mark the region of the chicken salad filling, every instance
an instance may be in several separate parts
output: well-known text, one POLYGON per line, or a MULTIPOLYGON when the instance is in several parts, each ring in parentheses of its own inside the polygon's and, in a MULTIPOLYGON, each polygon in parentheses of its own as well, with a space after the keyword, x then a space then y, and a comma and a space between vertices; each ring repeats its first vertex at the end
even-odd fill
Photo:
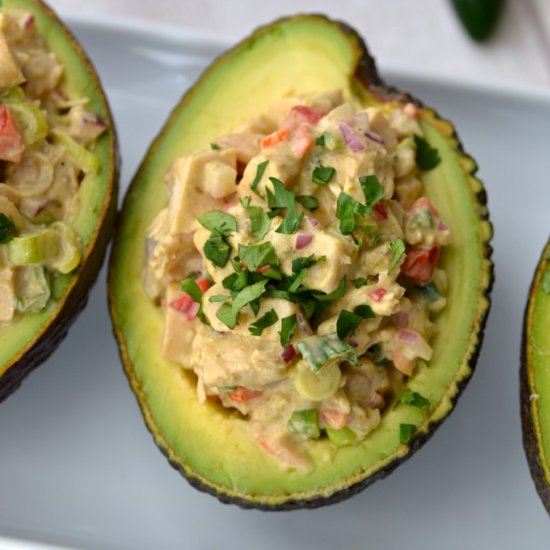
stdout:
MULTIPOLYGON (((165 177, 169 202, 149 226, 144 282, 147 294, 164 312, 162 356, 196 373, 198 400, 215 399, 224 407, 240 412, 260 445, 282 465, 306 470, 311 464, 306 447, 312 439, 328 438, 335 447, 359 443, 379 424, 382 410, 397 397, 420 361, 429 361, 432 353, 430 341, 437 329, 432 319, 446 306, 447 275, 438 265, 441 248, 452 243, 450 229, 423 192, 420 174, 437 166, 439 155, 424 139, 415 104, 391 104, 365 108, 345 100, 338 90, 314 97, 284 98, 269 110, 203 150, 175 159, 165 177)), ((423 408, 428 401, 418 393, 407 392, 401 398, 423 408)))
POLYGON ((92 150, 97 139, 105 130, 105 122, 96 114, 87 109, 88 98, 82 97, 67 97, 63 89, 64 68, 54 53, 50 51, 36 24, 33 14, 22 10, 0 9, 0 325, 10 324, 24 314, 42 311, 56 296, 56 289, 64 276, 69 276, 80 264, 82 243, 71 226, 81 208, 79 190, 84 179, 100 171, 99 160, 92 150))

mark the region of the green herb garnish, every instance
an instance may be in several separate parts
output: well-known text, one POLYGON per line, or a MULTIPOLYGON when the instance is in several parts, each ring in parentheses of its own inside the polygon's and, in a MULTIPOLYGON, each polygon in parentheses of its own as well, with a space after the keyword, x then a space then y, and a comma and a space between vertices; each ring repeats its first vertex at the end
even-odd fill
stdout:
POLYGON ((282 318, 281 323, 281 329, 279 333, 280 337, 280 342, 282 347, 286 347, 290 342, 293 336, 297 326, 297 318, 295 314, 282 318))
POLYGON ((231 247, 223 235, 216 231, 213 231, 204 246, 204 251, 205 257, 211 261, 216 267, 224 267, 228 261, 231 251, 231 247))
POLYGON ((439 164, 441 160, 437 149, 431 147, 427 141, 423 138, 416 135, 415 134, 414 139, 416 146, 416 164, 421 170, 426 171, 433 169, 439 164))
POLYGON ((234 216, 218 210, 212 210, 198 217, 198 221, 202 226, 211 231, 216 231, 224 236, 228 236, 237 231, 237 222, 234 216))
POLYGON ((194 302, 201 303, 203 292, 196 282, 192 277, 187 277, 181 281, 180 286, 181 286, 181 290, 185 292, 191 297, 194 302))
POLYGON ((355 308, 353 312, 344 309, 340 311, 336 326, 338 338, 342 340, 348 335, 352 335, 359 325, 362 320, 375 317, 375 315, 369 305, 360 305, 355 308))
POLYGON ((319 206, 319 202, 317 198, 313 196, 309 195, 298 195, 300 196, 296 196, 296 201, 306 208, 312 211, 316 210, 319 206))
POLYGON ((338 197, 337 203, 336 216, 340 220, 339 229, 342 234, 345 235, 351 234, 354 229, 356 224, 355 215, 364 216, 370 213, 370 209, 365 205, 358 202, 351 196, 343 192, 341 192, 338 197))
POLYGON ((219 309, 216 314, 219 320, 231 329, 233 329, 236 325, 239 314, 242 309, 251 302, 261 297, 264 292, 267 281, 265 280, 246 287, 239 292, 233 299, 232 305, 225 303, 219 309))
POLYGON ((368 283, 368 278, 360 277, 359 278, 353 279, 350 281, 356 289, 360 288, 368 283))
POLYGON ((323 166, 321 165, 314 168, 312 175, 312 182, 321 185, 327 185, 331 180, 336 172, 335 168, 328 166, 323 166))
POLYGON ((262 178, 267 166, 269 162, 268 160, 262 162, 257 165, 257 169, 255 177, 250 186, 252 191, 258 195, 259 196, 263 198, 262 196, 256 189, 262 178))
POLYGON ((377 203, 384 197, 384 190, 380 183, 378 179, 375 175, 368 175, 359 177, 359 181, 361 185, 363 192, 365 196, 365 204, 370 207, 374 206, 377 203))
POLYGON ((315 140, 315 144, 321 146, 325 146, 325 133, 321 134, 323 135, 318 136, 315 140))
POLYGON ((211 143, 210 144, 210 149, 213 150, 219 150, 220 148, 221 147, 217 144, 213 142, 211 143))
POLYGON ((297 231, 304 217, 304 213, 297 214, 295 196, 291 191, 287 190, 282 182, 278 178, 271 177, 269 178, 273 185, 273 192, 267 189, 268 207, 277 209, 282 208, 286 209, 286 214, 282 222, 275 231, 282 234, 292 234, 297 231))
POLYGON ((271 221, 267 215, 261 207, 257 206, 251 206, 247 208, 247 209, 250 220, 250 231, 252 235, 259 240, 263 239, 268 232, 271 225, 271 221))
POLYGON ((274 247, 270 242, 259 243, 259 244, 248 245, 238 244, 238 252, 240 260, 244 263, 249 271, 256 271, 257 269, 266 265, 273 266, 279 266, 279 259, 276 254, 274 247))
POLYGON ((6 244, 10 242, 14 236, 16 227, 12 219, 6 215, 0 212, 0 244, 6 244))
POLYGON ((406 444, 410 442, 417 428, 414 424, 400 424, 400 443, 406 444))
POLYGON ((209 302, 214 303, 220 302, 224 302, 228 301, 231 297, 228 295, 213 295, 209 297, 209 302))
POLYGON ((389 274, 394 270, 401 258, 405 252, 405 243, 400 239, 398 238, 391 242, 390 246, 390 250, 393 254, 393 257, 390 263, 387 274, 389 274))
POLYGON ((274 309, 267 312, 260 318, 252 324, 250 325, 249 330, 250 333, 255 336, 261 336, 264 330, 265 329, 275 324, 279 318, 277 314, 274 309))
POLYGON ((331 301, 342 298, 344 296, 346 288, 346 277, 344 276, 340 281, 337 288, 333 292, 326 294, 314 293, 313 296, 319 301, 331 301))

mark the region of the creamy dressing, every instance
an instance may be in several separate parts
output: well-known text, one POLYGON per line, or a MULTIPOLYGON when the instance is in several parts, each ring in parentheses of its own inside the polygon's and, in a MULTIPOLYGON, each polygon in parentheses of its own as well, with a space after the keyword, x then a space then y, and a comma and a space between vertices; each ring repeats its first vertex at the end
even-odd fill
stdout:
POLYGON ((96 114, 86 110, 87 98, 67 98, 61 90, 64 68, 54 53, 50 51, 36 27, 34 16, 25 10, 0 10, 0 325, 11 323, 22 314, 41 311, 52 298, 52 290, 56 278, 74 270, 80 262, 81 244, 71 225, 80 210, 79 191, 83 179, 99 170, 99 160, 90 150, 106 125, 96 114))
POLYGON ((432 169, 439 159, 423 139, 414 104, 362 108, 345 100, 338 91, 316 97, 286 98, 233 133, 220 138, 208 149, 177 158, 166 175, 168 205, 155 218, 149 232, 144 277, 146 293, 166 312, 162 355, 197 374, 199 400, 218 399, 224 407, 240 411, 260 445, 282 465, 307 470, 311 464, 307 449, 311 440, 326 437, 336 446, 359 443, 377 426, 386 403, 396 398, 406 376, 412 374, 419 361, 429 361, 435 326, 431 318, 445 306, 446 276, 437 266, 441 248, 452 243, 449 228, 422 192, 421 169, 432 169))

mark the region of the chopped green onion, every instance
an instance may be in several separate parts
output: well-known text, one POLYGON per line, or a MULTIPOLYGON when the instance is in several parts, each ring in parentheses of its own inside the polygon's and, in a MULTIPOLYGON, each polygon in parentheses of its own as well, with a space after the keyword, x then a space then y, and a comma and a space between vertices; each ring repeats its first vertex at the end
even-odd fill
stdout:
POLYGON ((398 402, 419 408, 426 408, 430 406, 430 401, 420 394, 420 393, 409 390, 411 389, 406 389, 401 395, 398 402))
POLYGON ((292 433, 300 433, 312 438, 317 439, 320 437, 320 432, 318 424, 318 411, 315 409, 309 409, 305 410, 294 411, 291 416, 287 424, 288 431, 292 433))
POLYGON ((387 272, 389 275, 393 271, 399 262, 401 258, 405 252, 405 243, 400 239, 398 238, 391 242, 390 246, 390 250, 393 254, 393 257, 387 272))
POLYGON ((350 444, 354 442, 357 438, 357 434, 351 429, 347 426, 340 429, 326 428, 326 432, 329 439, 336 447, 342 447, 350 444))
POLYGON ((84 172, 94 174, 98 173, 101 165, 97 156, 86 148, 75 141, 67 134, 58 130, 52 130, 51 133, 58 142, 65 147, 65 151, 68 157, 84 172))

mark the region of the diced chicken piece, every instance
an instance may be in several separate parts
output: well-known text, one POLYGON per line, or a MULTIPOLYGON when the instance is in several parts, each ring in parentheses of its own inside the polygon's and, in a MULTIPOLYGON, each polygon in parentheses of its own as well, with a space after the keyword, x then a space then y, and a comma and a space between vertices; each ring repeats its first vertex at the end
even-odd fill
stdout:
POLYGON ((420 180, 414 177, 407 177, 397 181, 395 187, 395 193, 403 208, 408 210, 420 195, 422 188, 420 180))
POLYGON ((369 130, 381 136, 384 142, 384 146, 389 150, 393 150, 397 145, 397 136, 390 126, 388 118, 384 115, 383 110, 377 107, 370 107, 365 110, 368 116, 369 130))
POLYGON ((169 184, 173 184, 172 192, 169 203, 169 230, 171 234, 185 233, 193 230, 196 225, 196 218, 204 212, 221 207, 225 203, 219 195, 222 189, 225 196, 237 191, 236 176, 236 154, 234 150, 215 150, 194 153, 177 159, 172 166, 169 179, 169 184), (206 168, 213 162, 218 168, 206 168), (223 168, 218 165, 227 165, 227 169, 223 168), (215 198, 212 190, 218 198, 215 198))
MULTIPOLYGON (((296 242, 299 235, 288 235, 277 233, 272 230, 268 236, 274 247, 281 262, 281 268, 284 273, 290 275, 292 271, 292 260, 299 257, 307 257, 312 255, 316 258, 326 257, 319 262, 308 268, 307 274, 303 282, 304 287, 327 293, 334 291, 351 264, 356 253, 356 247, 350 238, 316 228, 309 232, 313 238, 307 245, 297 250, 296 242), (336 257, 339 261, 333 261, 336 257)), ((276 228, 278 224, 274 223, 272 227, 276 228)))
POLYGON ((233 148, 236 152, 238 161, 246 165, 250 162, 252 158, 260 152, 260 142, 264 135, 259 133, 241 132, 229 134, 217 140, 217 144, 223 147, 233 148))
POLYGON ((400 143, 395 152, 393 158, 393 164, 396 178, 400 178, 412 175, 416 167, 416 150, 413 142, 409 139, 405 139, 400 143))
POLYGON ((271 177, 275 177, 284 183, 286 187, 291 187, 292 182, 297 176, 301 170, 302 162, 294 153, 290 142, 284 141, 276 146, 265 148, 255 157, 251 161, 247 166, 245 170, 241 181, 238 187, 238 192, 241 197, 248 195, 254 200, 256 196, 251 189, 251 185, 255 180, 258 170, 258 166, 263 162, 267 161, 262 177, 256 188, 257 192, 264 196, 266 183, 271 190, 272 186, 269 179, 271 177))
POLYGON ((12 320, 15 313, 17 300, 16 295, 14 270, 8 267, 0 268, 0 322, 8 322, 12 320))
POLYGON ((380 422, 381 417, 379 409, 373 408, 363 409, 361 406, 353 404, 351 412, 350 419, 348 426, 357 434, 359 438, 363 438, 377 426, 380 422))
MULTIPOLYGON (((8 88, 16 86, 25 82, 25 78, 17 64, 11 52, 6 39, 0 35, 0 88, 8 88)), ((2 23, 0 18, 0 30, 2 27, 2 23)), ((1 14, 0 17, 4 18, 1 14)))
POLYGON ((414 134, 420 136, 424 135, 416 118, 418 115, 418 110, 414 104, 410 103, 405 106, 405 109, 400 109, 393 112, 390 118, 390 126, 397 134, 400 137, 407 135, 414 134))
POLYGON ((199 319, 188 320, 186 316, 169 305, 182 294, 178 283, 171 283, 167 288, 166 292, 165 315, 163 338, 161 346, 161 353, 162 357, 170 361, 176 362, 187 368, 191 367, 192 344, 201 326, 204 326, 199 319))
POLYGON ((251 335, 246 336, 229 333, 218 333, 213 330, 198 333, 193 343, 193 357, 192 362, 196 372, 202 379, 206 387, 241 386, 248 388, 259 388, 265 385, 278 381, 286 376, 287 366, 280 354, 281 350, 280 342, 275 340, 259 338, 251 335))

